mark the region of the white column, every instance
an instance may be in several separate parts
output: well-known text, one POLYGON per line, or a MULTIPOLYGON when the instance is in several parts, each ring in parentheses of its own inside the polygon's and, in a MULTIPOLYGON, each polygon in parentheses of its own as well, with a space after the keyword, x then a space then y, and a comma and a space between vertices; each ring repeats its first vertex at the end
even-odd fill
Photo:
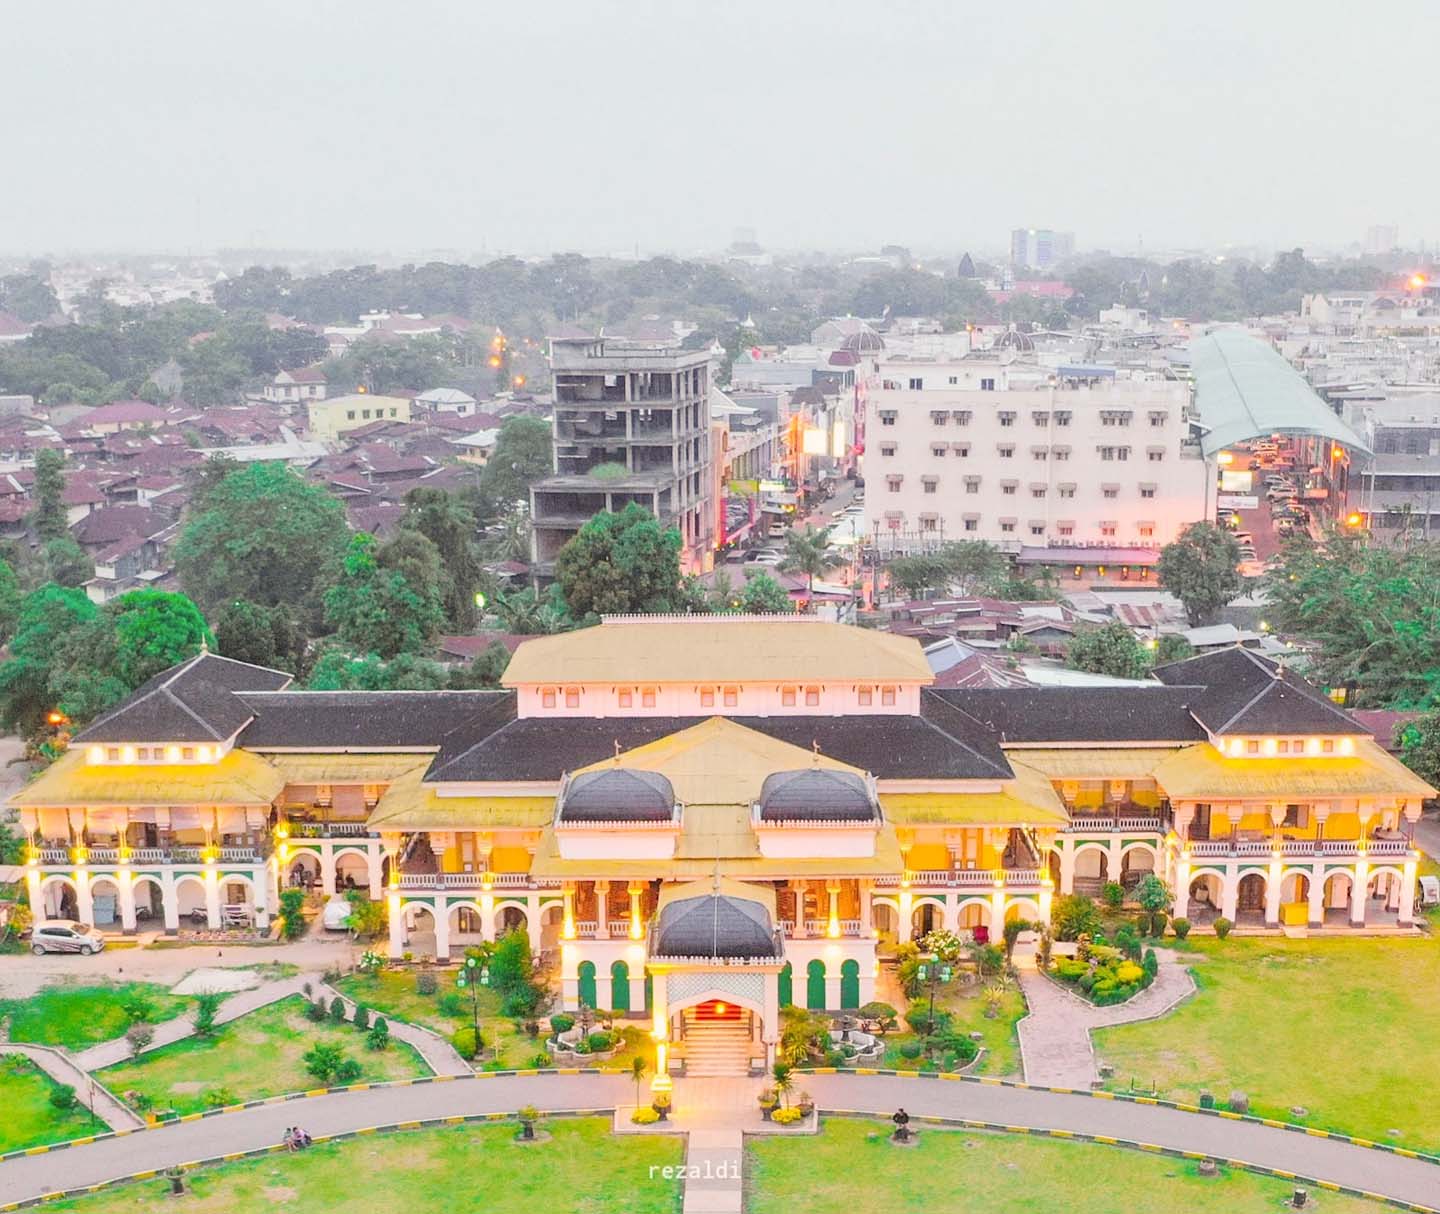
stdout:
POLYGON ((403 957, 405 940, 404 919, 399 892, 392 892, 387 896, 388 904, 389 955, 392 960, 398 960, 403 957))
POLYGON ((1265 915, 1265 923, 1270 926, 1276 926, 1279 922, 1281 902, 1283 861, 1277 857, 1272 857, 1267 876, 1265 915))
POLYGON ((526 900, 526 918, 527 932, 532 953, 539 953, 542 947, 543 941, 541 920, 542 912, 539 896, 535 894, 529 894, 526 900))
POLYGON ((493 894, 487 886, 480 895, 482 941, 486 943, 494 942, 496 938, 495 911, 495 900, 493 894))
POLYGON ((270 890, 275 877, 276 868, 272 863, 252 871, 253 909, 256 928, 261 929, 268 928, 271 909, 278 908, 278 896, 273 904, 270 899, 270 890))
POLYGON ((203 874, 206 904, 207 925, 210 930, 218 930, 221 925, 219 885, 218 874, 213 866, 207 866, 203 874))
POLYGON ((87 869, 81 868, 74 873, 74 879, 76 888, 77 916, 80 922, 94 927, 93 901, 90 884, 90 876, 87 869))
POLYGON ((1410 926, 1414 920, 1414 902, 1417 862, 1412 859, 1405 862, 1404 873, 1399 891, 1398 922, 1403 926, 1410 926))
POLYGON ((1366 899, 1368 880, 1368 862, 1362 858, 1354 865, 1351 895, 1351 925, 1356 926, 1363 926, 1365 922, 1366 899))
POLYGON ((369 896, 372 901, 379 901, 383 894, 382 879, 382 851, 379 843, 373 840, 367 843, 366 854, 369 889, 369 896))
POLYGON ((959 907, 960 895, 946 894, 943 898, 943 909, 942 926, 945 930, 953 932, 958 930, 959 918, 959 907))
POLYGON ((437 962, 443 963, 449 959, 449 926, 446 899, 441 894, 433 900, 435 932, 435 954, 437 962))
POLYGON ((322 891, 328 900, 336 894, 336 864, 333 845, 329 840, 321 840, 319 856, 322 891))
POLYGON ((1060 892, 1067 895, 1074 893, 1074 882, 1076 858, 1073 843, 1067 839, 1062 839, 1060 853, 1060 892))
POLYGON ((1316 863, 1311 869, 1308 893, 1308 925, 1315 927, 1322 926, 1324 921, 1324 885, 1325 875, 1323 863, 1316 863))
MULTIPOLYGON (((609 924, 608 897, 610 884, 608 880, 595 880, 594 885, 596 904, 596 939, 603 940, 610 938, 609 924)), ((610 1008, 613 1004, 606 1002, 601 1005, 610 1008)), ((597 985, 597 999, 599 998, 597 985)))
POLYGON ((1223 870, 1221 880, 1221 916, 1234 923, 1237 909, 1239 877, 1235 866, 1231 864, 1226 864, 1223 870))
POLYGON ((32 919, 37 921, 47 917, 45 911, 41 889, 41 874, 36 867, 31 866, 27 869, 26 878, 27 890, 32 919))
POLYGON ((1174 900, 1172 911, 1172 918, 1188 918, 1190 874, 1190 864, 1187 853, 1181 852, 1175 861, 1173 878, 1174 900))
POLYGON ((871 936, 875 935, 873 924, 873 882, 863 879, 859 883, 859 893, 860 917, 863 935, 871 936))
POLYGON ((998 943, 1002 940, 1005 920, 1005 895, 1002 881, 997 880, 991 896, 990 944, 998 943))
POLYGON ((897 943, 907 943, 911 941, 913 928, 912 922, 913 896, 908 889, 901 889, 898 899, 897 943))
POLYGON ((118 905, 123 933, 132 934, 136 931, 136 923, 134 889, 132 876, 128 869, 122 869, 116 875, 115 880, 118 890, 118 905))
POLYGON ((179 920, 178 893, 176 889, 173 873, 167 867, 161 874, 162 912, 165 932, 170 935, 178 934, 179 920))

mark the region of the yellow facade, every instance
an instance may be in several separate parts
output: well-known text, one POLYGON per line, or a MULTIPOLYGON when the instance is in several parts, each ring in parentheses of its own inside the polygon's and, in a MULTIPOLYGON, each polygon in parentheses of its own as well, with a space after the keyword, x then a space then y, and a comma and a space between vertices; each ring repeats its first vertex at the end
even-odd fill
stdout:
POLYGON ((411 421, 411 402, 408 398, 365 394, 356 394, 308 402, 308 430, 310 438, 325 442, 334 442, 346 431, 354 430, 380 420, 407 422, 411 421))

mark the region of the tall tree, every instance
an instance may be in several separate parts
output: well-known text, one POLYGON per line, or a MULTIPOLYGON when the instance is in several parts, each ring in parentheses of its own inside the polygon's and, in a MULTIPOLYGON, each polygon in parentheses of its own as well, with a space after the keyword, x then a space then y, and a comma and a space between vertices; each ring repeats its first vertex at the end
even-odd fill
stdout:
POLYGON ((556 579, 571 616, 578 619, 595 613, 662 612, 674 610, 679 590, 681 536, 676 528, 662 529, 655 517, 633 502, 619 513, 603 512, 596 515, 561 549, 556 562, 556 579))
POLYGON ((0 645, 9 640, 14 634, 19 619, 22 601, 19 579, 8 561, 0 560, 0 645))
POLYGON ((807 526, 802 529, 789 531, 786 542, 786 554, 780 566, 783 571, 803 573, 806 577, 808 592, 813 595, 815 578, 845 563, 845 559, 828 548, 829 529, 807 526))
POLYGON ((474 514, 457 495, 439 489, 422 487, 410 491, 406 497, 407 514, 401 525, 425 537, 435 548, 446 579, 441 591, 448 626, 457 632, 469 632, 476 626, 477 612, 474 596, 481 580, 482 571, 475 549, 476 520, 474 514))
POLYGON ((1114 620, 1101 627, 1076 633, 1066 649, 1066 664, 1073 669, 1128 679, 1142 679, 1148 674, 1151 664, 1150 655, 1130 629, 1120 621, 1114 620))
POLYGON ((439 663, 411 654, 400 654, 387 663, 374 654, 356 657, 334 648, 321 654, 314 666, 306 685, 311 690, 439 690, 447 685, 447 672, 439 663))
POLYGON ((352 537, 342 565, 339 580, 324 593, 325 621, 337 630, 340 640, 361 654, 374 654, 387 659, 402 653, 417 653, 427 646, 444 619, 435 585, 412 585, 400 570, 384 568, 376 558, 374 536, 361 532, 352 537))
POLYGON ((214 628, 218 649, 221 654, 239 661, 298 674, 303 663, 306 644, 304 632, 296 623, 290 610, 284 606, 268 607, 243 600, 234 600, 225 604, 216 615, 214 628))
POLYGON ((66 535, 68 531, 67 512, 63 502, 64 482, 64 457, 60 452, 46 448, 36 454, 34 492, 37 503, 33 515, 35 529, 41 540, 52 540, 66 535))
POLYGON ((51 585, 44 586, 27 596, 22 602, 10 648, 9 660, 0 665, 0 724, 31 737, 42 728, 47 713, 59 706, 50 682, 59 662, 62 644, 71 633, 97 619, 100 612, 83 591, 51 585))
POLYGON ((84 548, 67 533, 45 543, 43 549, 43 563, 50 581, 65 587, 79 587, 95 576, 94 560, 84 548))
POLYGON ((794 605, 789 594, 782 585, 766 572, 747 573, 745 583, 739 594, 739 611, 752 614, 784 614, 794 611, 794 605))
POLYGON ((115 674, 130 687, 136 687, 154 675, 196 654, 202 645, 214 647, 215 639, 198 607, 186 595, 153 589, 139 589, 120 596, 106 606, 106 613, 113 621, 115 633, 115 674))
POLYGON ((287 604, 314 611, 323 581, 344 556, 348 533, 343 508, 323 487, 311 484, 281 464, 253 464, 228 472, 198 494, 199 508, 187 520, 175 551, 176 566, 186 592, 204 608, 216 607, 239 597, 268 606, 287 604))
POLYGON ((1239 595, 1241 584, 1237 568, 1240 556, 1238 544, 1230 534, 1208 521, 1190 524, 1177 540, 1162 547, 1157 567, 1159 582, 1181 602, 1191 626, 1197 627, 1211 620, 1216 612, 1239 595))
POLYGON ((505 513, 520 504, 528 508, 529 487, 532 482, 553 472, 551 425, 542 419, 525 416, 513 416, 503 422, 493 450, 481 473, 479 490, 486 512, 493 514, 505 513))

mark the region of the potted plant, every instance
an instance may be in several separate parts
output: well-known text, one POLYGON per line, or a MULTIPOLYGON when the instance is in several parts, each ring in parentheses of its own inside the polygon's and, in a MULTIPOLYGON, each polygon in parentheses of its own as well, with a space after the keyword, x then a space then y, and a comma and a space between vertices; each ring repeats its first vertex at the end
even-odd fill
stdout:
POLYGON ((668 1121, 668 1112, 671 1106, 671 1095, 667 1092, 655 1092, 652 1097, 652 1108, 660 1121, 668 1121))
POLYGON ((779 1099, 774 1087, 765 1087, 760 1093, 758 1099, 762 1116, 765 1121, 770 1121, 775 1110, 779 1104, 779 1099))
POLYGON ((801 1113, 802 1117, 809 1117, 815 1107, 813 1098, 808 1092, 802 1090, 797 1094, 795 1104, 801 1113))
POLYGON ((521 1129, 520 1138, 524 1141, 533 1141, 535 1137, 534 1128, 540 1116, 538 1109, 531 1104, 518 1109, 517 1116, 521 1129))

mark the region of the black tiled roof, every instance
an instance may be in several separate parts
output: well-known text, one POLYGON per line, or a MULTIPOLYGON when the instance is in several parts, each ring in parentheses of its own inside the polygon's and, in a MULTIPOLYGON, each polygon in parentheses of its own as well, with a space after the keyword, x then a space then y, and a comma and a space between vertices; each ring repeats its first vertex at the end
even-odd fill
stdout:
POLYGON ((962 688, 924 691, 922 698, 939 700, 976 721, 1003 744, 1092 742, 1097 743, 1173 742, 1204 741, 1206 733, 1191 715, 1191 703, 1205 691, 1202 687, 1130 687, 962 688))
POLYGON ((744 958, 776 958, 780 954, 769 915, 762 903, 719 893, 673 901, 661 909, 656 926, 652 949, 653 955, 667 957, 744 958))
POLYGON ((376 748, 429 750, 441 747, 448 738, 467 747, 514 718, 515 695, 507 691, 285 691, 245 695, 241 697, 255 718, 240 737, 240 744, 251 749, 289 749, 376 748))
POLYGON ((1196 718, 1214 733, 1253 733, 1260 734, 1309 733, 1355 734, 1369 732, 1315 688, 1277 662, 1238 645, 1156 668, 1155 676, 1168 685, 1180 682, 1204 685, 1190 707, 1196 718))
POLYGON ((233 737, 254 714, 241 697, 245 691, 271 691, 286 686, 293 677, 286 673, 244 663, 204 652, 151 678, 121 703, 100 716, 74 739, 78 743, 217 742, 233 737))
MULTIPOLYGON (((734 723, 808 750, 817 745, 821 754, 882 778, 1005 779, 1014 774, 999 749, 977 724, 941 705, 933 710, 938 722, 923 716, 885 714, 833 717, 812 716, 736 717, 734 723)), ((425 777, 427 782, 550 780, 613 756, 617 745, 624 752, 700 723, 704 717, 534 718, 515 719, 477 739, 468 739, 458 731, 446 739, 425 777)))
POLYGON ((823 768, 808 768, 773 773, 765 778, 759 800, 761 821, 873 821, 879 816, 865 780, 854 773, 823 768))
POLYGON ((595 771, 583 772, 573 778, 566 788, 559 814, 560 822, 669 821, 674 815, 675 793, 668 778, 658 772, 612 767, 595 771))

